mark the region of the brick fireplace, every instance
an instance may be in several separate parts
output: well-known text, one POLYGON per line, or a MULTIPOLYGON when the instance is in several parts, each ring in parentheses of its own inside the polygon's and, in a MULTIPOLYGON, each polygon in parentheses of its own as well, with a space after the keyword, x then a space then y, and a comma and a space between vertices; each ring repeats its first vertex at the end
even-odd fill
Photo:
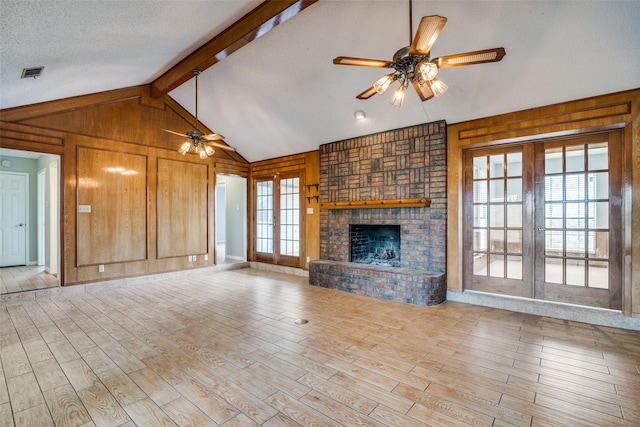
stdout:
POLYGON ((447 214, 446 171, 446 122, 439 121, 341 141, 320 146, 320 260, 310 262, 310 284, 337 289, 360 294, 420 305, 430 305, 443 302, 446 292, 446 218, 447 214), (350 262, 350 227, 354 225, 391 225, 400 227, 400 253, 399 266, 362 265, 350 262), (405 200, 428 199, 428 206, 402 207, 405 200))

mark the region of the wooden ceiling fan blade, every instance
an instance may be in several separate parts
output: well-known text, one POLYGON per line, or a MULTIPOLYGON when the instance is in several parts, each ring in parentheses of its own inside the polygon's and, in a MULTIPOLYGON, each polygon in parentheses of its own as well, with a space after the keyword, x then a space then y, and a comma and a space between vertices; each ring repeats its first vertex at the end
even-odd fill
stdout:
POLYGON ((414 80, 412 83, 414 88, 423 102, 428 100, 434 97, 434 94, 429 85, 426 81, 421 84, 414 80))
POLYGON ((358 95, 357 96, 356 98, 359 99, 368 99, 374 95, 378 93, 377 92, 374 86, 371 86, 371 87, 367 89, 358 95))
POLYGON ((410 48, 410 54, 416 54, 427 55, 430 51, 432 47, 446 23, 447 22, 447 18, 436 15, 431 16, 424 16, 421 20, 410 48))
POLYGON ((183 137, 188 135, 185 133, 181 133, 166 129, 161 129, 164 131, 175 135, 181 136, 183 137))
POLYGON ((200 138, 210 141, 223 140, 225 137, 223 135, 215 133, 213 133, 208 135, 204 135, 200 138))
POLYGON ((392 61, 362 58, 352 57, 339 56, 334 59, 333 63, 337 65, 365 66, 367 67, 384 68, 390 66, 392 63, 392 61))
POLYGON ((236 149, 235 148, 218 142, 212 141, 211 141, 207 143, 209 145, 227 150, 232 151, 236 151, 236 149))
POLYGON ((499 62, 506 54, 506 50, 502 47, 499 48, 489 49, 469 52, 445 56, 437 58, 432 61, 440 68, 447 68, 493 62, 499 62))

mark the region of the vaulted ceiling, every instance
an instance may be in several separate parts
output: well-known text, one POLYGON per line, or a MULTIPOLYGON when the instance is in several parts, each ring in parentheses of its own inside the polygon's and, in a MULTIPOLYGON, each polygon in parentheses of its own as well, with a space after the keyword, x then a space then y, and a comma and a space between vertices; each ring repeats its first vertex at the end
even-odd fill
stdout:
MULTIPOLYGON (((423 102, 410 90, 401 109, 389 104, 391 91, 364 101, 355 98, 386 70, 332 65, 333 58, 340 55, 390 60, 397 50, 409 44, 409 0, 320 0, 266 32, 228 56, 223 55, 199 76, 199 118, 206 126, 219 133, 250 162, 318 149, 318 145, 342 139, 442 119, 451 123, 640 87, 640 1, 413 1, 413 30, 424 15, 440 15, 449 19, 432 50, 432 57, 503 46, 507 53, 502 62, 444 69, 438 75, 450 88, 442 97, 423 102), (366 120, 356 121, 353 113, 358 110, 366 112, 366 120)), ((164 1, 46 1, 0 0, 0 109, 155 82, 182 60, 262 3, 254 0, 164 1), (35 79, 20 79, 22 68, 45 66, 42 76, 35 79)), ((192 78, 168 93, 189 111, 195 113, 195 82, 192 78)))

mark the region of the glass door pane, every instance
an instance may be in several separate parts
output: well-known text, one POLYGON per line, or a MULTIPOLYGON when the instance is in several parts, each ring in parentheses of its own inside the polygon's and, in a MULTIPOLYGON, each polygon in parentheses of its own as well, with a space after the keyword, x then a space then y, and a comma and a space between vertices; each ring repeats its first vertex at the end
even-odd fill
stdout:
POLYGON ((273 255, 274 251, 274 225, 275 225, 273 188, 274 186, 274 181, 258 181, 256 184, 256 238, 255 242, 256 248, 256 252, 266 254, 273 255))
POLYGON ((523 227, 523 207, 522 152, 473 156, 474 170, 473 189, 473 275, 522 280, 523 227))
POLYGON ((621 139, 617 132, 548 142, 536 146, 536 164, 541 164, 536 174, 536 237, 535 298, 591 306, 616 309, 621 307, 621 248, 621 168, 622 160, 621 139), (615 222, 610 218, 619 218, 615 222))
POLYGON ((530 255, 532 234, 532 208, 526 209, 525 193, 530 192, 532 174, 522 164, 532 164, 532 150, 524 147, 479 150, 470 152, 465 156, 465 240, 465 275, 469 280, 472 289, 521 296, 532 296, 533 291, 532 272, 532 263, 530 255))
POLYGON ((298 177, 283 179, 280 182, 280 255, 290 256, 299 257, 300 243, 300 186, 298 177))
POLYGON ((554 146, 545 148, 544 203, 544 276, 546 282, 564 285, 608 289, 608 274, 604 273, 608 268, 608 241, 609 229, 608 216, 609 198, 608 143, 605 142, 567 146, 554 146))

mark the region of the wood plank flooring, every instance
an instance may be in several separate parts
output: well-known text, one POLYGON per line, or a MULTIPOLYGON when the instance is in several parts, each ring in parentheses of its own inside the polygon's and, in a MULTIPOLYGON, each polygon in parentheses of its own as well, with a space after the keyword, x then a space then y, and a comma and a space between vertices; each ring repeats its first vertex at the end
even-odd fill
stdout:
POLYGON ((357 426, 640 426, 640 332, 603 327, 451 302, 434 307, 420 307, 367 298, 307 285, 307 278, 253 269, 232 270, 213 273, 204 269, 173 276, 155 276, 136 280, 134 284, 105 283, 0 297, 0 426, 357 426), (296 324, 296 319, 309 319, 307 324, 296 324))
POLYGON ((59 282, 57 277, 47 273, 44 266, 20 266, 16 267, 0 267, 0 294, 4 294, 50 288, 59 287, 59 282))

